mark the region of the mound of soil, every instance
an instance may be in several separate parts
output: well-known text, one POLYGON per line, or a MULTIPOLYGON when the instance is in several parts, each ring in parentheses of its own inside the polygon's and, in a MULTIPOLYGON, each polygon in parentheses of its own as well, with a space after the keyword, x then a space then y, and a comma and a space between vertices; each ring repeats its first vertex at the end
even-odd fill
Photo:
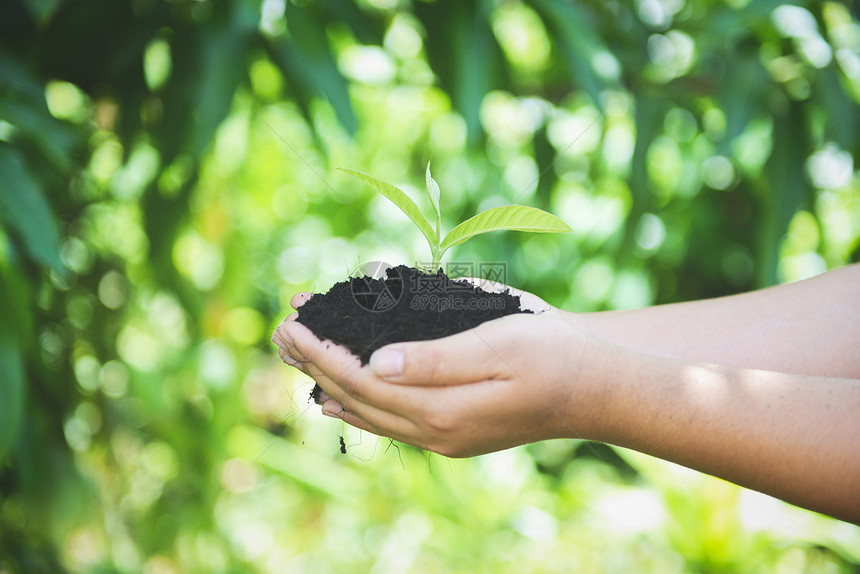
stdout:
POLYGON ((428 274, 414 268, 401 265, 387 269, 384 277, 361 276, 337 283, 326 294, 315 294, 298 309, 297 321, 305 325, 321 340, 328 339, 346 347, 359 358, 362 365, 367 364, 373 352, 382 346, 397 342, 436 339, 474 328, 484 322, 516 313, 532 313, 520 308, 520 297, 507 292, 501 293, 488 292, 469 283, 451 280, 441 270, 435 274, 428 274))

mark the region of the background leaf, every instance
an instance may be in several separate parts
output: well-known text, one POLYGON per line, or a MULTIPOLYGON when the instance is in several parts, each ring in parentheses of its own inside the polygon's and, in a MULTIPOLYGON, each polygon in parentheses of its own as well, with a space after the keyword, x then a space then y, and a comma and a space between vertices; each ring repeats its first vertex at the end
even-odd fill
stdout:
POLYGON ((219 14, 219 23, 203 30, 199 37, 197 60, 198 74, 198 81, 195 87, 195 99, 194 114, 195 126, 191 133, 190 151, 195 155, 200 155, 211 142, 216 129, 226 117, 231 107, 235 91, 240 81, 245 75, 245 68, 249 50, 256 30, 257 21, 255 11, 246 3, 239 2, 222 6, 223 15, 219 14))
MULTIPOLYGON (((0 572, 413 572, 477 571, 770 572, 786 570, 848 574, 859 570, 860 530, 628 450, 566 440, 532 444, 485 457, 451 461, 332 422, 304 404, 313 383, 282 364, 268 338, 297 291, 322 292, 367 260, 411 261, 424 250, 418 234, 402 233, 404 222, 355 184, 332 194, 328 165, 351 165, 423 188, 429 157, 452 223, 515 200, 556 214, 577 231, 566 237, 510 232, 462 244, 448 270, 486 276, 502 268, 505 282, 575 312, 632 308, 729 294, 813 275, 860 259, 860 83, 852 68, 858 33, 857 3, 797 1, 788 26, 773 14, 786 0, 626 2, 404 0, 400 2, 192 0, 5 0, 0 5, 0 452, 0 572)), ((437 238, 416 206, 412 216, 426 238, 437 238)))
MULTIPOLYGON (((297 91, 298 101, 307 116, 309 114, 311 98, 316 97, 323 97, 332 105, 341 123, 352 134, 357 128, 357 120, 353 111, 345 80, 340 73, 327 41, 324 22, 319 14, 311 8, 300 8, 287 1, 285 13, 290 31, 290 37, 277 38, 266 43, 272 58, 297 91)), ((354 18, 363 31, 368 27, 364 19, 354 18)))
POLYGON ((428 41, 425 45, 429 61, 445 90, 451 95, 453 106, 464 118, 468 140, 475 144, 479 142, 482 131, 480 119, 480 108, 484 95, 497 86, 502 73, 502 54, 492 30, 490 21, 492 6, 492 0, 478 0, 470 2, 462 2, 458 0, 440 0, 435 2, 416 2, 414 8, 427 33, 428 41))
POLYGON ((795 103, 791 103, 785 113, 774 117, 773 151, 766 165, 770 183, 773 187, 772 192, 763 197, 763 222, 759 238, 760 274, 758 280, 761 287, 779 283, 778 267, 780 246, 788 230, 789 224, 796 213, 800 210, 809 207, 809 185, 805 169, 805 160, 810 152, 807 135, 803 129, 804 118, 799 106, 795 103))
POLYGON ((13 308, 14 303, 20 303, 20 299, 14 298, 7 284, 8 280, 3 269, 0 269, 0 313, 6 323, 0 331, 0 464, 3 464, 7 454, 17 435, 23 413, 25 383, 23 353, 20 336, 28 331, 20 324, 11 322, 21 317, 22 313, 13 308))
MULTIPOLYGON (((601 75, 597 68, 599 60, 597 56, 601 53, 608 55, 609 51, 603 48, 601 40, 593 31, 593 25, 589 22, 590 16, 579 8, 576 3, 558 2, 551 0, 530 0, 529 4, 542 16, 562 53, 564 61, 569 69, 572 82, 578 87, 588 93, 596 104, 600 106, 599 92, 609 84, 601 75)), ((612 62, 604 62, 604 66, 610 67, 612 62)))
POLYGON ((5 224, 15 229, 30 256, 36 262, 62 273, 63 267, 59 255, 59 236, 50 205, 45 198, 40 184, 31 174, 25 164, 24 157, 14 148, 6 144, 0 143, 0 172, 3 176, 0 180, 0 216, 5 224))

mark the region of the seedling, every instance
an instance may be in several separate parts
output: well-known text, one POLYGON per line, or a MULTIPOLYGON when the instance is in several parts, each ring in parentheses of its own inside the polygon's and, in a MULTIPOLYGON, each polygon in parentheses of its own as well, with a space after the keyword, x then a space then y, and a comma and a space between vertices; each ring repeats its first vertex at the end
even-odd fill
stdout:
POLYGON ((500 206, 488 209, 455 226, 443 237, 441 231, 440 188, 431 175, 429 162, 426 171, 426 188, 431 200, 435 222, 435 228, 413 200, 402 189, 359 171, 343 168, 341 170, 363 181, 391 201, 410 218, 427 240, 430 246, 433 270, 437 270, 442 257, 449 248, 460 244, 477 235, 497 230, 512 230, 542 233, 568 232, 572 229, 559 218, 540 209, 519 205, 500 206))

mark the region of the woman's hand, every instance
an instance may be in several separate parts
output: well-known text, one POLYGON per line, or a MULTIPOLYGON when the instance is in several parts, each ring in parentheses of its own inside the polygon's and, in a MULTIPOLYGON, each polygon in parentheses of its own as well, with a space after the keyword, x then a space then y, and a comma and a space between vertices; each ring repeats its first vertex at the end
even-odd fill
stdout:
MULTIPOLYGON (((592 403, 601 395, 579 378, 591 339, 574 326, 576 318, 527 293, 521 293, 523 305, 539 314, 518 314, 488 322, 468 331, 433 341, 395 343, 378 350, 365 368, 343 347, 319 339, 291 315, 277 329, 273 338, 283 359, 311 376, 322 389, 323 413, 341 419, 357 427, 448 456, 471 456, 549 438, 586 436, 594 422, 582 414, 601 412, 592 403)), ((298 309, 310 295, 302 293, 293 298, 292 305, 298 309)))
MULTIPOLYGON (((541 314, 508 316, 441 340, 392 344, 377 351, 364 369, 345 348, 320 341, 291 315, 273 335, 284 360, 311 375, 324 390, 323 412, 359 427, 450 456, 470 456, 547 438, 580 437, 616 444, 694 468, 825 514, 860 524, 860 417, 860 363, 856 350, 860 337, 859 265, 853 265, 809 280, 736 296, 638 310, 578 315, 556 309, 527 293, 521 301, 541 314)), ((299 294, 292 303, 299 307, 309 295, 299 294)))

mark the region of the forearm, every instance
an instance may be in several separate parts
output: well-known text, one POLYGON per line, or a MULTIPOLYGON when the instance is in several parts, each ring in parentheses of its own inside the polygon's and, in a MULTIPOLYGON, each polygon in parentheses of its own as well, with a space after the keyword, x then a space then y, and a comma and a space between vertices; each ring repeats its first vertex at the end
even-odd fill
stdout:
POLYGON ((613 343, 665 357, 802 374, 860 378, 860 286, 860 265, 853 265, 808 280, 735 296, 626 311, 580 314, 569 317, 588 333, 613 343))
POLYGON ((607 344, 592 355, 593 366, 583 371, 590 384, 606 388, 600 408, 606 413, 588 437, 654 455, 783 499, 794 504, 860 524, 860 380, 813 377, 680 361, 647 355, 607 344))

